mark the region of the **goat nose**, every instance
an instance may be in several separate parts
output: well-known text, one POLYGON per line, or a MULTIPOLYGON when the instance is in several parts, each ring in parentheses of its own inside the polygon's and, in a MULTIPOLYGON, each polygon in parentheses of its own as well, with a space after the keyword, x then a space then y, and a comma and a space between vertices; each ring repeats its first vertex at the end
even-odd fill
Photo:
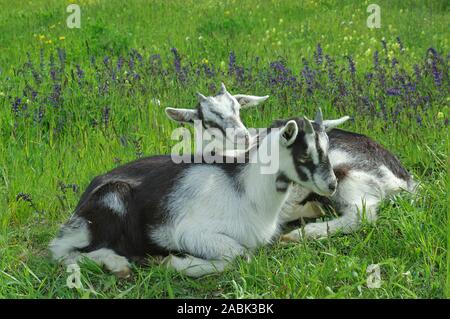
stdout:
POLYGON ((331 192, 337 191, 336 190, 337 186, 337 182, 333 182, 329 184, 328 187, 331 192))

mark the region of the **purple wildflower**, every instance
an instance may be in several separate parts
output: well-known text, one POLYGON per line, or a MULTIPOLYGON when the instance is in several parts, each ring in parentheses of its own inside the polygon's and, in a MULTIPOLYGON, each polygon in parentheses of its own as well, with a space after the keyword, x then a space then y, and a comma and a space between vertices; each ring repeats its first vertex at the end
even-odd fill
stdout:
POLYGON ((50 71, 50 75, 53 82, 54 80, 54 83, 57 79, 57 75, 56 70, 55 68, 51 68, 50 71))
POLYGON ((322 65, 323 61, 323 52, 319 42, 318 46, 317 44, 316 53, 315 51, 314 55, 316 62, 317 65, 322 65))
POLYGON ((19 107, 22 103, 22 102, 21 98, 17 97, 16 97, 12 105, 11 109, 14 115, 17 116, 19 112, 19 107))
POLYGON ((76 65, 78 80, 82 80, 84 77, 84 72, 81 68, 79 64, 76 65))
POLYGON ((110 108, 107 106, 103 108, 102 113, 103 122, 105 126, 105 128, 109 128, 108 127, 110 116, 110 108))
POLYGON ((131 55, 129 60, 128 63, 129 68, 131 71, 134 70, 135 64, 135 60, 133 55, 131 55))
POLYGON ((110 60, 108 56, 105 56, 103 59, 104 66, 105 65, 108 69, 109 65, 110 60))
POLYGON ((368 72, 370 73, 366 73, 365 77, 366 77, 367 84, 369 87, 372 82, 374 75, 375 74, 368 72))
POLYGON ((379 54, 378 50, 376 50, 373 55, 373 62, 375 69, 378 69, 379 67, 379 54))
POLYGON ((176 48, 172 48, 171 50, 174 56, 174 61, 173 61, 176 73, 181 73, 181 59, 179 54, 176 48))
POLYGON ((419 115, 417 115, 416 120, 419 125, 422 126, 422 117, 419 115))
POLYGON ((61 85, 59 84, 54 84, 53 86, 53 90, 50 96, 50 101, 55 108, 59 106, 60 105, 61 95, 61 85))
POLYGON ((334 62, 328 55, 325 55, 325 61, 326 59, 328 77, 330 81, 334 83, 336 79, 335 67, 334 62))
POLYGON ((416 78, 417 81, 420 81, 421 79, 421 72, 420 68, 416 63, 414 66, 414 71, 416 78))
POLYGON ((436 58, 440 57, 439 56, 438 52, 432 47, 430 47, 427 51, 428 55, 430 53, 436 58))
POLYGON ((396 96, 401 95, 401 90, 399 88, 393 87, 392 88, 388 88, 386 92, 388 94, 386 95, 392 96, 396 96))
POLYGON ((350 72, 352 76, 354 76, 356 71, 355 64, 351 56, 347 56, 348 61, 349 71, 350 72))
POLYGON ((398 60, 394 57, 391 62, 391 66, 394 67, 398 64, 398 60))
POLYGON ((150 64, 156 64, 154 63, 160 64, 162 63, 160 54, 152 54, 149 59, 150 59, 150 64))
POLYGON ((44 116, 45 111, 44 110, 42 106, 39 106, 38 110, 36 112, 35 119, 34 117, 35 122, 39 122, 38 123, 42 122, 42 120, 44 116))

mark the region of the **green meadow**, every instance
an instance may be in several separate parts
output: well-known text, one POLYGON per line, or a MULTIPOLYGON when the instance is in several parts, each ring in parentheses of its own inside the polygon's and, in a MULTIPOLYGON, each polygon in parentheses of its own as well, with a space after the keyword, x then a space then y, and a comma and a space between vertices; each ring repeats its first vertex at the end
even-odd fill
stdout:
POLYGON ((450 239, 449 216, 449 45, 450 7, 448 1, 376 1, 381 9, 381 28, 367 28, 367 7, 373 1, 303 1, 299 0, 269 1, 192 1, 46 0, 0 1, 0 298, 444 298, 450 294, 447 278, 450 261, 446 250, 450 239), (222 81, 230 92, 271 96, 261 107, 242 111, 243 122, 249 127, 268 127, 274 119, 305 115, 311 118, 320 106, 326 119, 350 114, 354 118, 342 128, 370 136, 392 151, 421 184, 416 194, 403 193, 382 203, 377 222, 348 235, 338 234, 329 238, 288 244, 277 241, 256 251, 251 261, 237 260, 223 273, 192 279, 165 268, 150 260, 148 267, 134 266, 131 280, 120 280, 89 261, 81 265, 81 288, 68 288, 66 268, 50 260, 47 245, 73 211, 82 193, 93 177, 142 156, 169 154, 175 142, 170 135, 177 125, 166 117, 164 107, 195 107, 197 90, 207 95, 216 93, 222 81), (71 2, 80 6, 81 27, 69 29, 65 21, 72 14, 65 10, 71 2), (367 267, 377 263, 381 270, 381 288, 369 288, 367 267))

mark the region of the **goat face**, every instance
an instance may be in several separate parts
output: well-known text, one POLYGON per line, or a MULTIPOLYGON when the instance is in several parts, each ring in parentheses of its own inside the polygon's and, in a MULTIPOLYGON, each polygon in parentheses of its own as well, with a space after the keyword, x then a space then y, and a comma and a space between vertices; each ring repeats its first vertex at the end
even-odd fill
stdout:
POLYGON ((289 121, 277 121, 276 126, 285 125, 281 128, 280 135, 280 141, 282 146, 280 149, 280 158, 285 160, 280 162, 280 170, 287 178, 316 193, 325 196, 331 196, 336 191, 337 185, 337 180, 328 157, 328 137, 322 126, 317 124, 313 124, 306 118, 301 119, 297 118, 289 121))
POLYGON ((246 107, 255 106, 266 100, 268 96, 261 97, 241 94, 235 95, 231 95, 226 89, 225 85, 222 83, 220 92, 215 96, 205 96, 197 92, 199 103, 196 109, 184 109, 166 108, 166 113, 169 118, 178 122, 194 124, 195 120, 201 121, 204 129, 219 129, 223 137, 235 144, 244 144, 247 148, 251 140, 249 132, 242 122, 240 116, 240 109, 246 107))

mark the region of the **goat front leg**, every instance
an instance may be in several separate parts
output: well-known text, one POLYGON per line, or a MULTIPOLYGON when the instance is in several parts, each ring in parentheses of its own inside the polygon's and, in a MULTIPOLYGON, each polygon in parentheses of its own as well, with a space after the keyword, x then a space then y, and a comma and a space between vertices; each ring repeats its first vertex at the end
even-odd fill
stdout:
POLYGON ((348 206, 342 210, 342 216, 329 221, 310 223, 305 225, 303 229, 299 228, 292 231, 287 234, 281 236, 281 241, 292 241, 296 242, 301 240, 303 237, 308 238, 323 238, 334 234, 340 231, 347 234, 356 230, 360 227, 363 215, 368 222, 374 222, 376 219, 376 211, 377 205, 359 205, 356 204, 348 206))
POLYGON ((174 256, 175 255, 170 255, 164 259, 162 263, 168 267, 176 270, 190 277, 196 278, 204 276, 210 274, 223 272, 227 265, 231 262, 228 260, 208 260, 196 257, 190 255, 186 255, 182 257, 174 256))
POLYGON ((280 223, 283 224, 297 220, 301 218, 316 218, 323 217, 325 214, 322 204, 315 201, 311 201, 304 204, 305 205, 287 203, 283 206, 280 215, 280 223))
POLYGON ((281 237, 282 241, 298 241, 302 239, 303 235, 307 238, 317 238, 326 237, 340 231, 344 233, 349 233, 356 230, 360 227, 362 219, 365 218, 368 222, 372 222, 376 220, 376 211, 379 203, 383 197, 383 193, 376 179, 369 175, 359 172, 354 172, 338 184, 337 193, 330 198, 335 209, 336 209, 343 215, 330 221, 313 223, 307 224, 303 229, 297 229, 281 237))
POLYGON ((180 251, 188 253, 188 255, 181 257, 171 255, 165 258, 163 262, 166 266, 171 267, 191 277, 199 277, 210 274, 222 272, 237 256, 244 256, 248 258, 248 250, 231 237, 223 234, 198 230, 194 232, 192 231, 184 232, 179 238, 180 251), (202 257, 203 258, 195 257, 193 255, 202 257))

